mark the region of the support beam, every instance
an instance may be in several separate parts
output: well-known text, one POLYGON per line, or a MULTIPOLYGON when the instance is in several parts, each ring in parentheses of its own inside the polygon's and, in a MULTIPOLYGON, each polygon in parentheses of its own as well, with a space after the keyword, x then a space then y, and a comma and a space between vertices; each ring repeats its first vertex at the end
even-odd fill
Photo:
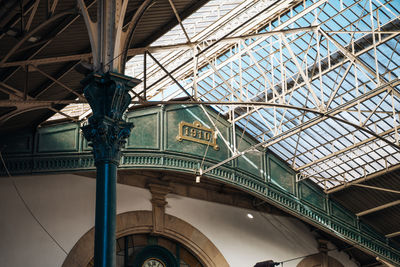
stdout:
POLYGON ((63 62, 67 62, 84 60, 88 61, 92 56, 92 54, 90 53, 86 53, 82 54, 64 56, 52 57, 37 59, 29 59, 25 60, 8 62, 4 63, 0 63, 0 68, 15 67, 15 66, 36 65, 34 66, 43 65, 57 63, 63 62))
MULTIPOLYGON (((92 58, 92 53, 83 53, 74 55, 50 57, 46 58, 34 59, 1 63, 0 64, 0 68, 29 65, 30 64, 38 66, 39 65, 82 60, 88 60, 92 58)), ((206 40, 200 42, 200 41, 188 43, 181 43, 169 45, 155 46, 132 48, 124 50, 127 56, 133 56, 144 53, 146 51, 153 53, 169 51, 184 50, 190 49, 203 43, 213 42, 213 40, 206 40)), ((316 26, 312 26, 308 27, 302 27, 285 30, 279 30, 268 32, 242 35, 222 38, 219 43, 222 44, 234 43, 238 41, 254 38, 259 38, 278 35, 279 34, 289 34, 301 32, 311 31, 317 28, 316 26)), ((328 34, 335 34, 342 33, 340 34, 359 33, 368 33, 364 31, 324 31, 328 34)), ((398 35, 400 33, 396 31, 376 31, 375 34, 388 35, 386 34, 398 35)))
POLYGON ((186 38, 189 44, 191 42, 189 37, 184 27, 181 19, 179 13, 178 13, 172 0, 169 0, 170 5, 173 10, 174 13, 180 26, 181 26, 182 31, 183 31, 186 38))
MULTIPOLYGON (((31 98, 29 99, 28 97, 28 100, 0 100, 0 106, 5 107, 31 106, 46 105, 55 105, 60 104, 64 105, 73 104, 78 104, 87 103, 87 101, 85 100, 36 100, 31 98)), ((5 91, 5 93, 7 93, 16 97, 20 99, 22 99, 22 97, 20 97, 9 92, 5 91)), ((2 88, 0 86, 0 92, 2 88)))
MULTIPOLYGON (((80 54, 64 56, 49 57, 47 58, 33 59, 0 63, 0 68, 3 68, 17 66, 23 66, 31 64, 36 66, 40 65, 64 62, 84 60, 88 60, 92 58, 92 53, 84 53, 80 54)), ((168 45, 154 46, 131 48, 130 49, 126 48, 122 51, 126 52, 126 55, 131 57, 146 52, 156 53, 161 52, 171 51, 192 49, 194 47, 203 43, 212 42, 214 41, 212 40, 208 41, 185 43, 181 43, 168 45)), ((316 27, 312 26, 313 27, 304 27, 293 29, 273 31, 265 33, 260 33, 227 37, 221 39, 220 44, 225 44, 234 43, 241 40, 246 40, 252 38, 258 38, 272 36, 282 33, 284 34, 288 34, 307 31, 313 30, 316 27)), ((129 25, 136 22, 136 20, 132 20, 129 25)), ((144 12, 145 10, 141 11, 144 12)))
MULTIPOLYGON (((334 157, 336 157, 347 152, 366 144, 375 140, 375 137, 371 137, 359 142, 358 142, 354 144, 325 156, 311 162, 300 167, 294 170, 299 171, 301 171, 305 169, 310 168, 318 163, 324 162, 329 160, 334 157)), ((383 137, 395 131, 395 129, 390 129, 386 131, 378 134, 378 135, 383 137)))
POLYGON ((308 78, 304 72, 302 67, 298 61, 297 57, 296 56, 291 48, 289 43, 287 42, 286 38, 282 33, 281 36, 280 36, 291 57, 291 59, 295 64, 297 68, 297 69, 302 77, 304 82, 306 83, 308 89, 312 96, 312 98, 314 101, 313 103, 317 109, 318 108, 321 111, 325 110, 325 109, 322 102, 320 102, 317 96, 312 88, 311 83, 310 83, 308 78))
POLYGON ((385 267, 396 267, 396 266, 379 257, 377 257, 376 260, 377 260, 383 264, 384 264, 385 267))
MULTIPOLYGON (((52 82, 47 82, 44 84, 34 92, 35 96, 36 99, 41 98, 41 96, 47 92, 50 88, 56 84, 55 81, 50 81, 52 82)), ((57 77, 52 77, 59 81, 60 80, 72 71, 79 63, 80 62, 74 62, 76 63, 69 64, 65 66, 61 72, 57 74, 57 77)))
POLYGON ((62 87, 79 98, 80 99, 84 98, 83 97, 72 89, 63 83, 58 79, 55 78, 43 71, 37 67, 33 65, 30 65, 30 67, 31 67, 40 73, 44 76, 51 80, 55 83, 62 87))
POLYGON ((373 173, 375 174, 368 175, 365 177, 364 178, 353 181, 350 182, 336 187, 332 189, 324 191, 328 194, 331 194, 342 190, 350 186, 356 186, 356 185, 375 178, 390 172, 393 171, 400 169, 400 164, 393 166, 384 170, 373 173))
POLYGON ((23 92, 11 86, 4 82, 0 81, 0 86, 6 89, 1 90, 7 94, 15 96, 21 99, 23 99, 23 92))
MULTIPOLYGON (((34 110, 43 109, 48 109, 74 121, 78 121, 77 119, 70 116, 61 111, 54 108, 53 105, 58 104, 68 104, 72 101, 68 100, 52 101, 42 101, 32 97, 28 95, 26 91, 23 92, 3 82, 0 82, 0 85, 8 90, 6 90, 0 87, 0 91, 1 91, 7 94, 11 97, 21 99, 19 100, 0 100, 0 107, 16 107, 17 109, 5 114, 0 117, 0 125, 4 124, 8 120, 20 114, 34 110)), ((80 102, 85 101, 80 98, 80 102)))
POLYGON ((24 32, 29 32, 33 19, 37 11, 40 1, 41 0, 36 0, 34 4, 33 3, 33 7, 31 13, 27 22, 25 26, 24 32))
POLYGON ((397 232, 396 232, 385 235, 387 238, 392 238, 400 235, 400 231, 399 231, 397 232))
POLYGON ((400 200, 396 200, 398 201, 395 201, 373 208, 357 213, 356 212, 356 216, 363 216, 379 211, 393 206, 398 205, 400 204, 400 200))
POLYGON ((149 52, 147 54, 153 59, 156 64, 158 64, 161 69, 169 76, 182 91, 192 100, 194 100, 193 98, 184 88, 172 75, 168 70, 164 68, 162 64, 149 52))
POLYGON ((25 42, 37 32, 49 24, 59 19, 68 15, 72 15, 76 13, 76 11, 74 10, 66 10, 68 11, 61 12, 58 14, 50 18, 25 35, 24 36, 17 44, 10 49, 6 55, 2 58, 1 63, 5 63, 12 56, 16 50, 20 48, 25 42))
POLYGON ((362 187, 365 188, 372 189, 380 191, 388 192, 391 193, 400 194, 400 191, 396 190, 388 189, 389 188, 384 188, 373 186, 361 184, 354 184, 354 186, 362 187))
MULTIPOLYGON (((77 14, 72 17, 73 18, 68 19, 65 23, 62 24, 62 29, 55 34, 49 34, 51 35, 44 37, 47 41, 37 49, 34 53, 29 56, 26 60, 31 60, 35 57, 47 47, 54 40, 56 36, 60 34, 64 31, 80 17, 80 16, 81 15, 77 14)), ((10 79, 19 71, 21 67, 25 66, 27 64, 22 64, 24 65, 17 65, 18 67, 16 68, 4 78, 3 82, 5 82, 10 79)), ((94 0, 89 3, 88 7, 92 6, 96 1, 97 0, 94 0)))
MULTIPOLYGON (((133 16, 128 24, 129 24, 126 30, 121 32, 121 44, 120 67, 121 71, 126 69, 125 68, 125 63, 127 60, 128 56, 133 56, 133 54, 129 52, 133 49, 129 49, 129 47, 133 38, 134 33, 139 22, 142 17, 149 8, 154 4, 154 0, 144 0, 133 16)), ((138 53, 141 53, 139 54, 146 52, 144 51, 138 53)))
POLYGON ((21 109, 17 109, 0 116, 0 127, 10 119, 21 114, 35 110, 46 109, 50 108, 50 106, 48 105, 43 105, 45 106, 40 106, 28 107, 21 109))

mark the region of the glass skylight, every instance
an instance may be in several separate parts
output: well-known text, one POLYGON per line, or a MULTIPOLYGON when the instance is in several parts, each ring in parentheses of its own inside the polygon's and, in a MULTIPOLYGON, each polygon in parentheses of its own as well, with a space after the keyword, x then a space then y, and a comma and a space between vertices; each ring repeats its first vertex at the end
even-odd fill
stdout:
POLYGON ((198 101, 206 103, 212 102, 215 109, 226 116, 234 127, 239 127, 252 136, 258 143, 257 147, 268 148, 282 158, 298 172, 298 180, 311 179, 323 188, 328 189, 400 165, 399 129, 400 115, 400 19, 400 0, 342 0, 266 1, 213 0, 182 22, 189 40, 179 25, 155 42, 148 50, 170 74, 166 74, 154 60, 147 55, 146 78, 143 71, 143 54, 135 56, 127 65, 126 74, 146 81, 146 89, 143 83, 134 88, 137 94, 146 90, 147 101, 169 101, 174 98, 187 96, 180 87, 181 86, 198 101), (175 83, 171 76, 181 85, 175 83))

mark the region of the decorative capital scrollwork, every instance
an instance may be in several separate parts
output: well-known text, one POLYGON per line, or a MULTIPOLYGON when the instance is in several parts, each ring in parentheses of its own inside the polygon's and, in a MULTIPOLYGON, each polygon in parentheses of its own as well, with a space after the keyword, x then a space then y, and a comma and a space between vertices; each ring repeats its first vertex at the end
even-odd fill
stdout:
POLYGON ((83 134, 89 143, 93 148, 93 152, 96 163, 100 161, 108 161, 113 162, 118 165, 121 155, 120 151, 130 134, 131 129, 133 125, 122 120, 122 116, 129 105, 131 98, 129 94, 129 90, 141 81, 119 74, 109 72, 105 74, 92 73, 81 82, 85 85, 84 92, 85 96, 92 109, 93 115, 88 119, 88 124, 82 127, 83 134))
POLYGON ((120 158, 120 151, 130 134, 131 129, 134 125, 132 123, 128 123, 121 121, 115 121, 108 118, 104 118, 100 120, 96 120, 95 118, 91 117, 88 125, 83 126, 82 129, 84 137, 88 140, 89 146, 93 146, 93 152, 96 163, 100 161, 108 161, 113 162, 118 165, 120 158))

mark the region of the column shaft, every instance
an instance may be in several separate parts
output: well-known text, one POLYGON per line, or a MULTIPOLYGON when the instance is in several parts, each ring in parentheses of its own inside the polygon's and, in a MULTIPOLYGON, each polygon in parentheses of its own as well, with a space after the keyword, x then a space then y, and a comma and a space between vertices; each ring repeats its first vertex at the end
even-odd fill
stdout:
POLYGON ((115 238, 116 224, 115 220, 116 212, 116 192, 117 170, 117 165, 113 163, 101 161, 96 164, 97 169, 96 180, 96 203, 95 226, 95 252, 94 256, 95 262, 94 261, 96 267, 110 267, 115 266, 115 238))

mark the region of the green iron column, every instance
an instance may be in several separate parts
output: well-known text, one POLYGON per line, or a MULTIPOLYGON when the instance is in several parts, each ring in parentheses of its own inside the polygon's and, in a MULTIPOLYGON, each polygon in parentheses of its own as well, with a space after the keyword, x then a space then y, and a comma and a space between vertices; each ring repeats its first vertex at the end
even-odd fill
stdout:
POLYGON ((92 147, 97 171, 96 178, 96 201, 95 224, 95 245, 94 262, 96 267, 113 267, 116 263, 115 245, 116 239, 115 231, 116 225, 116 193, 117 171, 121 156, 121 149, 129 135, 133 125, 124 121, 122 117, 131 100, 129 90, 141 81, 116 73, 109 72, 104 74, 98 73, 93 73, 87 76, 82 82, 85 86, 84 93, 86 98, 92 109, 93 115, 88 119, 88 124, 82 127, 84 136, 92 147))
POLYGON ((82 128, 85 137, 93 147, 93 152, 97 171, 96 178, 96 208, 95 231, 95 252, 94 257, 95 267, 115 267, 115 227, 116 205, 116 176, 121 154, 120 150, 134 125, 122 121, 122 115, 129 106, 131 99, 128 91, 141 81, 122 75, 127 57, 126 53, 132 40, 135 29, 143 15, 154 0, 144 0, 131 15, 130 21, 126 21, 126 14, 128 6, 128 0, 96 0, 97 14, 96 19, 92 19, 85 0, 76 0, 87 30, 91 46, 92 58, 90 62, 82 62, 81 66, 86 71, 93 72, 82 81, 85 87, 84 93, 93 112, 93 116, 89 118, 89 123, 82 128))

